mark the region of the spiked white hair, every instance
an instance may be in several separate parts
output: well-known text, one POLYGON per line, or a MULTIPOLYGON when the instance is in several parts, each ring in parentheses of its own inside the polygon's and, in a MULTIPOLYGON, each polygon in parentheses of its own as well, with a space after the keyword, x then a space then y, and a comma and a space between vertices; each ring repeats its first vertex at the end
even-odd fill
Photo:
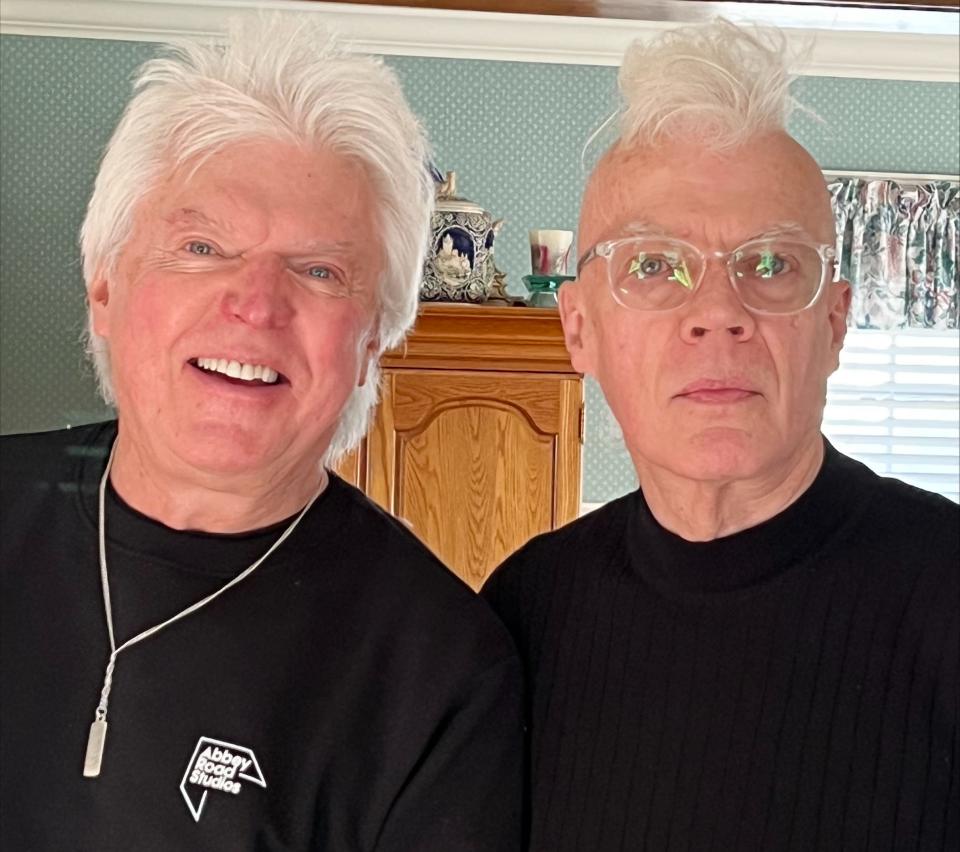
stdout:
MULTIPOLYGON (((408 106, 396 76, 377 59, 347 54, 326 29, 305 18, 274 15, 236 19, 223 43, 188 42, 169 45, 161 56, 144 64, 135 83, 135 92, 106 149, 81 231, 81 248, 87 287, 112 270, 132 230, 135 211, 145 197, 169 172, 188 161, 198 163, 229 145, 246 140, 265 138, 330 149, 363 163, 378 198, 385 259, 380 285, 378 335, 381 351, 400 343, 414 322, 434 192, 428 165, 429 153, 423 130, 408 106)), ((365 384, 356 389, 345 407, 326 458, 329 464, 356 445, 365 433, 378 390, 379 370, 371 363, 365 384)), ((104 400, 114 402, 108 342, 94 333, 88 316, 88 345, 104 400)))
POLYGON ((791 111, 798 105, 788 91, 793 78, 788 72, 789 49, 783 32, 770 28, 744 28, 719 18, 710 23, 683 27, 665 32, 648 42, 636 41, 627 50, 617 79, 623 103, 619 114, 621 143, 631 145, 651 145, 674 139, 691 139, 717 150, 731 149, 758 133, 784 129, 791 111))

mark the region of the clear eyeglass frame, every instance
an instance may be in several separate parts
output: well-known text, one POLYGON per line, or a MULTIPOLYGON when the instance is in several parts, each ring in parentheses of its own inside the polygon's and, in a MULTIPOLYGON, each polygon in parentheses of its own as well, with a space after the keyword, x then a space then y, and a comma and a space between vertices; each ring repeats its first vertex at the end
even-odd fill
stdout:
POLYGON ((821 296, 828 279, 838 281, 835 246, 828 244, 819 244, 797 235, 782 234, 752 238, 728 252, 720 251, 704 251, 693 244, 681 239, 661 234, 645 233, 598 242, 584 253, 577 263, 577 276, 580 277, 583 267, 595 258, 600 257, 606 261, 606 275, 608 287, 615 301, 628 310, 647 313, 662 313, 679 308, 690 302, 700 287, 705 276, 708 260, 714 258, 724 261, 727 277, 734 291, 745 308, 755 314, 778 316, 786 316, 800 313, 812 307, 821 296), (809 300, 802 306, 783 311, 771 310, 750 305, 745 299, 734 270, 734 264, 738 254, 751 247, 774 244, 778 241, 813 249, 820 258, 821 272, 817 286, 809 300), (683 301, 665 308, 643 308, 625 303, 618 293, 618 284, 614 281, 613 268, 609 261, 619 247, 626 244, 639 242, 644 240, 666 242, 689 251, 700 260, 698 275, 690 287, 683 289, 686 295, 683 301))

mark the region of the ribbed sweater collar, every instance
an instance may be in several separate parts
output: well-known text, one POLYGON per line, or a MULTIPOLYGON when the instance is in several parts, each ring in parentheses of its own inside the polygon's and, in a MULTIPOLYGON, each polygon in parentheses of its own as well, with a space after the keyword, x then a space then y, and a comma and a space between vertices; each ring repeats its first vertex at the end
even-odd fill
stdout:
POLYGON ((667 596, 725 593, 761 584, 792 568, 813 559, 836 535, 842 526, 863 509, 864 482, 873 475, 860 464, 842 455, 825 440, 824 460, 815 480, 801 496, 777 515, 754 527, 708 542, 690 542, 662 527, 653 515, 640 488, 636 491, 627 516, 626 543, 629 562, 645 579, 667 596))

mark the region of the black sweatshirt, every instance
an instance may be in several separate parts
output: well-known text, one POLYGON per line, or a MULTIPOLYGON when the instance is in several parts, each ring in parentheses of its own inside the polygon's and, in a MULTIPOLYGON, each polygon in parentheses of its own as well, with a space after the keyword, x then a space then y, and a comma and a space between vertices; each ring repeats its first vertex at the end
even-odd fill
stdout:
POLYGON ((756 527, 710 543, 689 543, 658 525, 639 490, 525 546, 496 571, 483 592, 511 629, 527 668, 531 741, 531 850, 538 852, 629 850, 957 850, 960 846, 960 793, 958 743, 958 615, 960 608, 957 506, 939 496, 878 476, 828 446, 822 472, 805 494, 779 515, 756 527))
MULTIPOLYGON (((115 426, 108 424, 43 435, 3 438, 0 567, 2 578, 2 771, 0 845, 5 852, 89 852, 290 850, 430 852, 519 850, 522 753, 520 667, 508 635, 484 602, 442 567, 408 531, 335 476, 289 539, 250 576, 205 607, 119 655, 113 680, 102 774, 94 779, 81 775, 87 737, 103 681, 108 643, 98 567, 96 491, 115 426)), ((265 552, 288 523, 238 536, 176 532, 128 508, 110 488, 106 508, 109 571, 117 644, 215 590, 265 552)))

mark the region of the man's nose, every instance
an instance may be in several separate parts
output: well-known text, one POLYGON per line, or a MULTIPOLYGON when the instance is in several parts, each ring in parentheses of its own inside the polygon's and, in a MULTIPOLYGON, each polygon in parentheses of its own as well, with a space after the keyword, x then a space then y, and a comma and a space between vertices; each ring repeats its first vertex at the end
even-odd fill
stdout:
POLYGON ((256 328, 278 328, 286 326, 290 321, 294 312, 290 299, 289 271, 281 260, 267 259, 244 261, 243 265, 230 279, 223 301, 223 309, 227 316, 256 328))
POLYGON ((745 307, 730 281, 723 261, 716 258, 709 258, 700 285, 685 306, 680 330, 681 336, 686 342, 694 342, 714 332, 722 332, 737 340, 748 340, 755 331, 755 318, 745 307))

